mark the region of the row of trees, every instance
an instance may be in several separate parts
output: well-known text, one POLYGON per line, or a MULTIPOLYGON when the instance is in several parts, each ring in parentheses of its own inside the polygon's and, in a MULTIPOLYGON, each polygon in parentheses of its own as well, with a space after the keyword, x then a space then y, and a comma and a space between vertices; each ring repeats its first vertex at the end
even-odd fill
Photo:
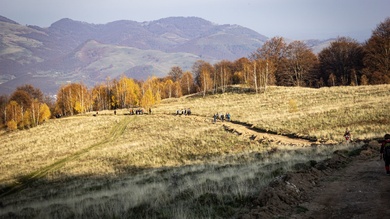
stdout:
MULTIPOLYGON (((281 37, 274 37, 246 58, 241 58, 232 62, 230 61, 222 61, 212 65, 204 61, 198 61, 193 65, 192 72, 194 76, 194 91, 201 92, 205 95, 207 91, 211 90, 215 92, 219 91, 224 92, 228 85, 240 84, 244 84, 252 88, 257 92, 265 92, 268 85, 289 86, 301 86, 314 87, 331 86, 362 85, 390 83, 390 18, 387 18, 384 22, 380 23, 373 32, 371 38, 366 42, 362 44, 353 39, 344 37, 340 37, 332 42, 317 55, 304 43, 300 41, 295 41, 288 43, 281 37)), ((173 82, 181 80, 180 74, 171 74, 173 82)), ((170 72, 181 72, 174 69, 170 72)))
POLYGON ((281 37, 275 37, 266 42, 265 44, 254 52, 247 58, 242 58, 232 62, 226 61, 222 61, 212 66, 210 64, 200 61, 195 63, 192 70, 195 76, 196 85, 203 91, 218 87, 224 87, 231 84, 246 84, 252 87, 257 91, 261 90, 265 90, 267 85, 292 86, 303 86, 314 87, 348 85, 362 85, 390 83, 390 18, 387 18, 384 22, 380 23, 373 32, 371 38, 363 44, 358 43, 356 40, 344 37, 339 37, 317 55, 313 53, 309 47, 304 43, 300 41, 295 41, 288 43, 281 37))
POLYGON ((72 115, 89 111, 96 111, 122 108, 131 108, 138 107, 149 108, 154 105, 159 103, 162 99, 174 97, 179 97, 183 95, 182 89, 185 94, 193 93, 194 89, 192 74, 188 72, 183 73, 179 67, 173 67, 172 70, 167 77, 163 78, 152 77, 143 82, 137 81, 122 75, 119 79, 107 80, 106 82, 95 86, 89 90, 85 85, 78 83, 67 84, 61 87, 58 92, 55 110, 56 114, 63 115, 72 115), (179 76, 181 78, 175 78, 175 75, 179 76))
POLYGON ((152 77, 143 82, 128 78, 124 75, 120 78, 106 81, 89 89, 83 83, 75 83, 64 85, 59 89, 55 104, 44 98, 42 92, 30 85, 20 87, 8 98, 0 97, 0 110, 1 124, 5 124, 9 127, 29 127, 37 125, 50 117, 50 112, 56 115, 72 115, 89 111, 123 108, 138 107, 148 108, 158 103, 161 99, 175 97, 200 92, 204 95, 208 92, 224 92, 228 86, 238 84, 252 88, 257 92, 266 92, 267 86, 271 85, 288 86, 303 86, 314 87, 348 85, 362 85, 390 83, 390 18, 379 24, 368 41, 362 44, 350 38, 339 37, 317 55, 304 43, 300 41, 295 41, 288 43, 281 37, 274 37, 247 57, 240 58, 234 61, 223 61, 213 64, 200 60, 194 63, 191 71, 184 72, 179 66, 173 66, 167 76, 163 78, 152 77))
POLYGON ((30 85, 26 85, 17 88, 15 92, 11 95, 9 99, 4 96, 0 96, 1 121, 2 123, 0 125, 6 125, 10 130, 14 130, 18 128, 28 128, 36 126, 42 123, 47 120, 51 117, 51 111, 49 107, 46 103, 50 101, 45 100, 43 93, 38 89, 30 85))

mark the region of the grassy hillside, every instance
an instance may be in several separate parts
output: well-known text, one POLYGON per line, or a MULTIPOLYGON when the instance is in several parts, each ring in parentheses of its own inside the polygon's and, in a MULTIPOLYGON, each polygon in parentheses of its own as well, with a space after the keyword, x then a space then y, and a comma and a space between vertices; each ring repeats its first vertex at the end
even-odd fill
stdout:
POLYGON ((167 100, 157 109, 161 112, 174 112, 177 108, 191 107, 195 113, 210 118, 216 113, 224 113, 229 112, 232 116, 233 120, 250 124, 260 129, 273 131, 282 134, 296 134, 302 136, 313 136, 320 140, 325 140, 342 141, 345 128, 349 127, 354 137, 362 139, 383 136, 383 133, 390 131, 388 127, 390 120, 389 104, 390 104, 390 85, 379 85, 377 86, 338 87, 314 89, 308 88, 274 87, 270 87, 265 94, 233 94, 229 93, 210 96, 206 96, 206 98, 184 98, 176 100, 167 100))
POLYGON ((0 33, 1 40, 0 45, 0 59, 8 59, 12 60, 21 64, 26 64, 43 61, 40 57, 34 56, 30 50, 36 49, 42 47, 43 43, 42 42, 23 36, 26 34, 45 34, 40 31, 16 24, 7 22, 0 22, 0 29, 2 30, 0 33))
POLYGON ((153 108, 152 115, 126 116, 127 110, 118 111, 117 116, 110 111, 99 112, 98 117, 90 114, 52 120, 36 128, 0 134, 0 173, 0 202, 3 207, 0 211, 0 218, 12 214, 20 216, 47 218, 84 217, 201 218, 228 217, 245 210, 245 206, 274 177, 293 168, 298 163, 317 162, 330 156, 334 150, 356 148, 359 144, 343 144, 342 136, 346 126, 350 128, 355 139, 380 137, 390 131, 388 125, 389 121, 390 85, 381 86, 339 87, 317 89, 273 87, 269 88, 266 94, 245 94, 229 93, 200 97, 195 96, 164 100, 162 104, 153 108), (275 140, 266 136, 261 138, 252 138, 253 133, 260 130, 281 134, 317 138, 312 147, 306 147, 281 140, 275 140), (231 113, 233 123, 223 122, 212 123, 212 114, 217 113, 231 113), (175 116, 177 109, 191 108, 192 116, 175 116), (251 126, 253 131, 244 131, 251 126), (334 143, 340 144, 321 144, 321 142, 334 143))

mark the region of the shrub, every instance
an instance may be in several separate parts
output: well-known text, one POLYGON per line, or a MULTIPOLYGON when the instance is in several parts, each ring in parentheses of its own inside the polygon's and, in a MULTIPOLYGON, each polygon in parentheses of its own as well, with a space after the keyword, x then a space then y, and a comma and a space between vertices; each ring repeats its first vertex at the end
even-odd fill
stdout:
POLYGON ((9 131, 13 131, 17 129, 17 123, 13 120, 11 120, 7 122, 7 127, 9 131))

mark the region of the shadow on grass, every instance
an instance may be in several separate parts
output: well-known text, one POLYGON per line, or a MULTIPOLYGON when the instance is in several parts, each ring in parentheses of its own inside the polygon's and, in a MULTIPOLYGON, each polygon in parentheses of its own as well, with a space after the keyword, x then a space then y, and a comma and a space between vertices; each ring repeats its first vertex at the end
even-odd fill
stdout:
POLYGON ((307 140, 311 142, 317 142, 317 137, 313 136, 301 136, 295 133, 279 133, 275 131, 263 129, 255 126, 255 125, 244 122, 232 120, 232 123, 244 126, 249 129, 260 133, 264 133, 268 134, 279 135, 284 136, 295 139, 300 139, 307 140))

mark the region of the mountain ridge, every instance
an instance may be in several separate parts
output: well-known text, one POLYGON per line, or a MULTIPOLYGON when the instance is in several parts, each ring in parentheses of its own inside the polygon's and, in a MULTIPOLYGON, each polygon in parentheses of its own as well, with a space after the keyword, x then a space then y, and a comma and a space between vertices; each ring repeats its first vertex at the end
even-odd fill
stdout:
POLYGON ((122 74, 131 76, 139 80, 143 80, 150 76, 166 76, 172 66, 180 66, 184 71, 192 69, 190 63, 200 59, 212 63, 222 60, 235 60, 242 57, 246 57, 264 44, 268 38, 248 28, 237 25, 224 24, 219 25, 198 17, 170 17, 152 21, 142 22, 127 20, 120 20, 102 24, 93 24, 68 18, 61 19, 44 28, 31 25, 25 26, 0 15, 0 94, 9 94, 18 86, 29 83, 34 86, 43 85, 40 89, 46 93, 55 94, 62 83, 67 82, 83 82, 90 86, 100 83, 99 79, 106 77, 114 78, 122 74), (92 77, 93 74, 102 76, 98 77, 92 77), (77 54, 83 54, 77 58, 77 54), (87 44, 89 49, 85 50, 87 44))

